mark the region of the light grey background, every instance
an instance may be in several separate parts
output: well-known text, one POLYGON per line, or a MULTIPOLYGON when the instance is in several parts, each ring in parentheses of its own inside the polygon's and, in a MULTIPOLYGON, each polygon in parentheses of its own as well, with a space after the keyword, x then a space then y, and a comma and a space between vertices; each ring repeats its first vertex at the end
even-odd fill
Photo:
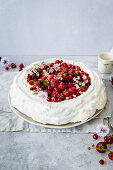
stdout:
POLYGON ((0 55, 13 55, 11 54, 18 55, 95 55, 103 51, 108 51, 112 48, 113 44, 113 0, 51 0, 0 0, 0 55))

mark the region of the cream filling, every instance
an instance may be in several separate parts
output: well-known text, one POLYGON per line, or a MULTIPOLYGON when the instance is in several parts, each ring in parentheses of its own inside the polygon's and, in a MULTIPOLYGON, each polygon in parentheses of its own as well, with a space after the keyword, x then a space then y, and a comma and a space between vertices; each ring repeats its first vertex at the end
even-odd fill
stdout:
MULTIPOLYGON (((28 86, 26 86, 25 79, 25 75, 26 71, 30 69, 34 64, 41 63, 41 61, 33 63, 25 68, 24 67, 23 71, 19 72, 14 79, 13 83, 11 86, 10 90, 11 104, 21 112, 32 118, 34 120, 40 122, 44 124, 54 124, 58 125, 62 124, 66 124, 70 122, 86 121, 88 118, 94 115, 97 109, 103 109, 106 103, 107 98, 105 86, 101 78, 93 71, 85 65, 82 63, 63 59, 63 61, 72 64, 80 66, 82 70, 88 73, 91 79, 91 84, 86 92, 85 92, 76 98, 59 102, 48 102, 44 99, 41 98, 36 95, 32 95, 30 91, 28 86)), ((49 59, 44 61, 50 63, 55 61, 57 59, 49 59)))

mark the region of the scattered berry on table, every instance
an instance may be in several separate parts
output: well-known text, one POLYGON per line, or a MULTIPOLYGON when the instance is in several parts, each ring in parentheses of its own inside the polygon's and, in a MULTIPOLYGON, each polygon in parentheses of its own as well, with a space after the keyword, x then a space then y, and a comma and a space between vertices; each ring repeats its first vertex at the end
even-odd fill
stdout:
POLYGON ((93 137, 93 139, 97 140, 98 139, 98 135, 96 134, 94 134, 93 137))
POLYGON ((99 162, 102 166, 104 164, 104 160, 100 160, 99 162))

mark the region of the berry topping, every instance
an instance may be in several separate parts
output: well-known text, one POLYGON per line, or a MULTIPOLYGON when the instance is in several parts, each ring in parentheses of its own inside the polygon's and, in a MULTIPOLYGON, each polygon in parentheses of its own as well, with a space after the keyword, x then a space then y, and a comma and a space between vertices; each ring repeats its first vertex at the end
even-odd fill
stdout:
MULTIPOLYGON (((39 64, 34 64, 32 68, 30 68, 26 76, 26 82, 29 83, 31 92, 38 95, 42 90, 44 95, 45 93, 47 97, 43 98, 45 99, 49 102, 59 102, 75 98, 79 96, 86 91, 89 87, 91 83, 91 81, 89 75, 82 70, 81 70, 80 66, 78 66, 66 63, 67 62, 63 62, 63 60, 56 60, 55 62, 51 63, 43 62, 39 64)), ((21 71, 23 69, 24 65, 20 63, 19 67, 19 71, 21 71)), ((14 63, 11 63, 11 68, 14 68, 14 63)))

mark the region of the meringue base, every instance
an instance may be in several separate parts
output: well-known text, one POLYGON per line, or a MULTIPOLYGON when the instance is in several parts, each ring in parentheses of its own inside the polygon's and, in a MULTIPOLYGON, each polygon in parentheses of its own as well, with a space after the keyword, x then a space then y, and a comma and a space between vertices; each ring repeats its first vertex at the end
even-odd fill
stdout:
POLYGON ((12 106, 11 102, 10 91, 8 95, 8 100, 11 110, 15 113, 21 118, 29 123, 39 126, 49 128, 61 129, 62 128, 70 128, 78 126, 83 124, 86 123, 91 120, 97 116, 102 112, 104 108, 99 110, 96 110, 95 114, 87 119, 86 121, 82 121, 71 123, 64 124, 60 125, 48 124, 44 124, 34 120, 30 117, 21 112, 16 108, 12 106))

